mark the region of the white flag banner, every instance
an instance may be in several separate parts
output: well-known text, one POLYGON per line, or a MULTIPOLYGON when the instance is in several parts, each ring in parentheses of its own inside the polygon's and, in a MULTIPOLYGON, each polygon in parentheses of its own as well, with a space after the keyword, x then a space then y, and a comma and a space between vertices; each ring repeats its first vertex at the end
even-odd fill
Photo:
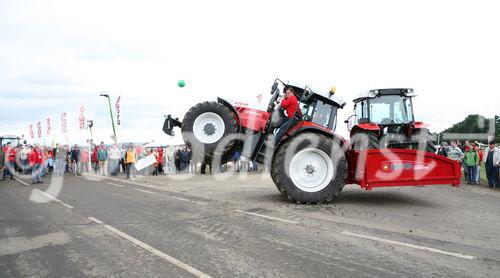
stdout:
POLYGON ((120 114, 120 102, 121 96, 119 96, 115 104, 116 114, 116 121, 117 125, 121 125, 120 114))
POLYGON ((50 136, 51 132, 52 124, 52 122, 50 117, 47 117, 46 120, 46 126, 47 132, 47 136, 50 136))
POLYGON ((61 113, 61 130, 63 134, 67 133, 67 114, 64 112, 65 113, 61 113))
POLYGON ((32 140, 36 137, 34 135, 33 124, 29 124, 29 131, 30 137, 32 140))
POLYGON ((40 121, 38 122, 37 123, 37 130, 39 140, 41 137, 42 139, 42 126, 40 121))

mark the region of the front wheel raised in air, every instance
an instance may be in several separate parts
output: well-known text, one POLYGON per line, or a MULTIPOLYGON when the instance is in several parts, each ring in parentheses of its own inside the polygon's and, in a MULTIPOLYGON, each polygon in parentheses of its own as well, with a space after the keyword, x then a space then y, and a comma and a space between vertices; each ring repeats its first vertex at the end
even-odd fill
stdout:
POLYGON ((238 126, 234 114, 225 106, 216 102, 202 102, 192 107, 186 114, 183 120, 181 129, 183 138, 187 145, 192 149, 193 155, 193 159, 199 162, 209 161, 213 155, 225 156, 225 152, 230 152, 236 141, 234 140, 224 140, 229 136, 236 138, 234 135, 238 133, 238 126), (225 146, 219 146, 224 141, 225 146), (216 153, 217 149, 220 153, 216 153))
POLYGON ((327 203, 339 196, 344 186, 347 175, 347 162, 345 154, 340 145, 340 143, 335 140, 319 134, 313 133, 302 133, 284 143, 276 152, 272 163, 271 174, 274 182, 283 195, 287 197, 288 199, 298 203, 313 204, 327 203))

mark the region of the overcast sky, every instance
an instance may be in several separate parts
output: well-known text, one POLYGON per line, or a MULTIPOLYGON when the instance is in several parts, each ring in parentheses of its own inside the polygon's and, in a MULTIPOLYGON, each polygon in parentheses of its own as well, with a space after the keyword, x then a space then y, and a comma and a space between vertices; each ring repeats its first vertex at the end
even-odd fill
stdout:
POLYGON ((419 95, 414 103, 417 120, 428 122, 432 131, 440 131, 470 114, 479 114, 489 117, 500 114, 500 98, 498 81, 500 76, 500 19, 497 1, 280 1, 19 1, 0 0, 0 134, 28 135, 28 125, 42 120, 45 134, 45 119, 52 116, 54 136, 45 139, 62 141, 59 118, 62 112, 68 113, 68 140, 82 143, 88 136, 88 131, 79 132, 77 126, 78 110, 83 104, 86 108, 86 117, 95 121, 95 139, 110 142, 111 125, 105 99, 97 95, 102 91, 110 92, 113 102, 121 94, 122 100, 120 138, 125 141, 146 141, 166 137, 161 131, 164 114, 170 113, 180 117, 195 103, 220 96, 252 102, 260 92, 266 96, 275 77, 321 88, 337 87, 337 94, 349 103, 340 114, 338 130, 343 136, 347 134, 343 120, 352 114, 351 100, 358 94, 373 88, 392 87, 412 87, 419 95), (181 89, 176 86, 179 79, 186 80, 186 87, 181 89))

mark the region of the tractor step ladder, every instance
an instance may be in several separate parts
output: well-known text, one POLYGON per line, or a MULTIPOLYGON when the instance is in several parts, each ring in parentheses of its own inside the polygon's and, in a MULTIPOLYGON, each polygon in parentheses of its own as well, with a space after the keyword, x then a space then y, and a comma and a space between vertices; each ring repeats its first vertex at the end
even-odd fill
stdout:
POLYGON ((261 164, 268 165, 270 165, 271 161, 270 161, 273 155, 275 146, 274 139, 274 134, 270 134, 261 138, 261 142, 259 142, 259 146, 257 150, 257 153, 255 157, 255 161, 261 164))

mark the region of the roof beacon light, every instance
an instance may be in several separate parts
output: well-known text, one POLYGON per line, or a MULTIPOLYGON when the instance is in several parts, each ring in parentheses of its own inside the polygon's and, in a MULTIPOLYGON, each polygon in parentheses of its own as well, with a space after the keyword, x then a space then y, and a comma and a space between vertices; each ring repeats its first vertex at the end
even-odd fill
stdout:
POLYGON ((372 98, 378 95, 378 90, 370 90, 368 94, 368 97, 371 98, 372 98))
POLYGON ((336 86, 332 86, 329 92, 330 96, 334 95, 336 92, 336 86))
POLYGON ((406 96, 411 97, 416 96, 415 91, 414 93, 414 89, 410 89, 412 88, 408 89, 407 88, 406 96))

